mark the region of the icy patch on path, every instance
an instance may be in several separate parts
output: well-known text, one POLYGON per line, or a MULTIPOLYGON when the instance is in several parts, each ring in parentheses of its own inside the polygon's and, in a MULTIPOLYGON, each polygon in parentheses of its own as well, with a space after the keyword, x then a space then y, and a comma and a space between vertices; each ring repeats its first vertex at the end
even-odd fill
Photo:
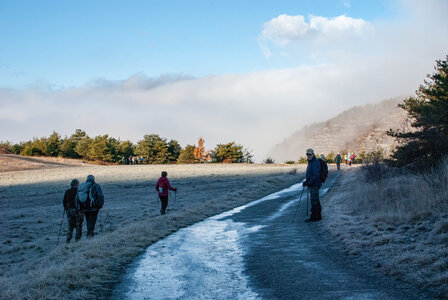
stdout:
MULTIPOLYGON (((288 188, 260 199, 210 218, 189 227, 182 229, 149 247, 147 251, 126 276, 124 280, 112 298, 117 299, 252 299, 259 299, 258 295, 249 288, 247 276, 243 274, 244 266, 243 258, 245 250, 240 242, 246 235, 262 228, 264 226, 255 226, 248 228, 244 223, 234 222, 227 217, 240 212, 244 209, 264 201, 277 199, 283 195, 293 193, 297 195, 297 191, 301 189, 301 184, 297 184, 288 188)), ((283 205, 268 218, 275 218, 283 214, 288 206, 299 201, 298 197, 283 205)))

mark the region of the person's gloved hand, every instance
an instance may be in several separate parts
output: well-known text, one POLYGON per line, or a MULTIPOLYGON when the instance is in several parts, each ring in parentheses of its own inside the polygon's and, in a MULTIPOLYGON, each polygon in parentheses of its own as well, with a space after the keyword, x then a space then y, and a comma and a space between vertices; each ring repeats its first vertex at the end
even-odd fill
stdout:
POLYGON ((177 192, 177 188, 174 188, 174 191, 177 192))
POLYGON ((302 184, 303 187, 308 186, 308 184, 305 180, 302 184))

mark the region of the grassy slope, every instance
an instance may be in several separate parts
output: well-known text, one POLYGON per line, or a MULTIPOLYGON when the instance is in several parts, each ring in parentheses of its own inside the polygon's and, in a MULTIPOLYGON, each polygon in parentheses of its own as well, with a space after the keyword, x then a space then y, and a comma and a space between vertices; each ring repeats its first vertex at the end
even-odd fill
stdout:
POLYGON ((446 162, 442 167, 430 174, 420 176, 405 174, 386 177, 379 185, 365 182, 361 169, 357 168, 346 172, 326 203, 324 209, 326 218, 325 227, 340 243, 344 250, 355 258, 362 257, 362 261, 368 261, 371 268, 435 292, 438 297, 448 299, 448 165, 446 162))

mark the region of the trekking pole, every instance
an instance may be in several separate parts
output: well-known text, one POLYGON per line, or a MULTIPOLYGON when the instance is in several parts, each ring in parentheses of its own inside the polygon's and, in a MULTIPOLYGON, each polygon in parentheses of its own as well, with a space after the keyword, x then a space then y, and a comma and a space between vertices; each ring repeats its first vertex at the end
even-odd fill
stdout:
POLYGON ((105 218, 103 223, 102 221, 100 224, 100 231, 98 232, 102 232, 103 231, 103 227, 106 225, 107 221, 108 217, 109 219, 109 214, 108 212, 105 218))
POLYGON ((98 213, 99 221, 99 225, 100 229, 99 232, 101 232, 103 227, 102 218, 101 210, 100 209, 98 213))
POLYGON ((302 192, 299 199, 295 213, 293 218, 292 223, 294 223, 296 215, 298 211, 298 209, 300 205, 301 200, 303 195, 303 193, 305 189, 305 187, 302 187, 302 192))
POLYGON ((173 206, 173 209, 175 207, 177 195, 177 191, 174 192, 175 194, 173 206))
POLYGON ((64 219, 65 213, 65 209, 64 207, 62 219, 61 221, 58 235, 57 244, 57 246, 60 238, 60 236, 61 232, 64 219))
POLYGON ((308 216, 308 196, 309 190, 307 187, 307 199, 306 203, 307 201, 306 210, 306 216, 308 216))

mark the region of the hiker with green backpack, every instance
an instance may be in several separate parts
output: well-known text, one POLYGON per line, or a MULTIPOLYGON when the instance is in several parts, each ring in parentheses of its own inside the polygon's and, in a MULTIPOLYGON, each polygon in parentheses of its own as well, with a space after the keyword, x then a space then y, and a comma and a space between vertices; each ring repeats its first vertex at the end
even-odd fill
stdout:
POLYGON ((92 175, 88 175, 85 183, 79 184, 78 191, 76 197, 77 208, 83 212, 85 216, 87 225, 87 237, 94 237, 94 230, 99 210, 103 207, 104 203, 104 196, 101 189, 99 185, 95 183, 95 177, 92 175))

